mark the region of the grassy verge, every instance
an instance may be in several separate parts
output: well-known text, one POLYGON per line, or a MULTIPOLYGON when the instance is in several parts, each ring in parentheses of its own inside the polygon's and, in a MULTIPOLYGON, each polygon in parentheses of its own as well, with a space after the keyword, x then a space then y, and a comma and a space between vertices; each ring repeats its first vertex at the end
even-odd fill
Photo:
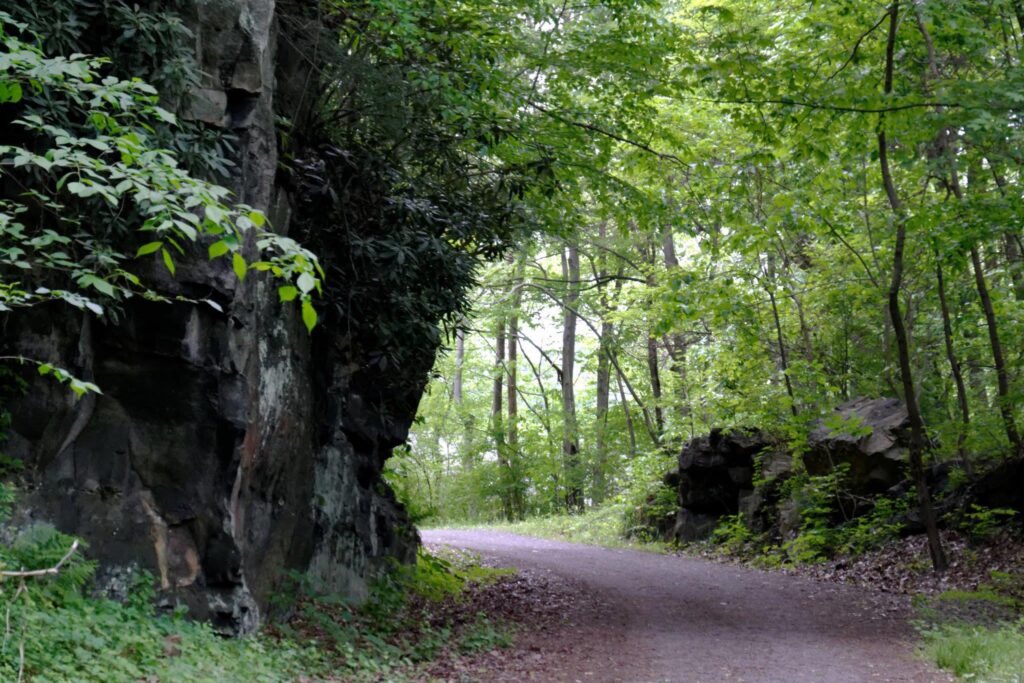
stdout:
POLYGON ((940 667, 966 680, 988 683, 1021 683, 1024 679, 1024 620, 1021 616, 1024 605, 1024 577, 1015 573, 993 572, 991 582, 981 584, 976 590, 948 590, 937 595, 915 597, 914 602, 919 618, 917 625, 922 636, 924 654, 940 667))
POLYGON ((993 627, 962 623, 944 625, 923 631, 925 654, 943 669, 947 670, 964 679, 984 683, 1021 683, 1024 679, 1024 623, 1009 624, 993 627))
MULTIPOLYGON (((466 556, 434 557, 423 553, 414 567, 397 567, 377 582, 368 601, 357 607, 294 576, 292 588, 281 599, 290 603, 293 618, 250 638, 232 639, 219 636, 207 625, 188 621, 182 613, 154 614, 152 576, 140 575, 126 603, 87 596, 93 566, 77 554, 68 558, 57 575, 26 578, 7 577, 0 586, 0 680, 40 682, 91 681, 117 683, 189 681, 199 683, 278 683, 286 681, 427 681, 426 668, 512 644, 511 627, 489 620, 474 600, 482 587, 499 582, 508 570, 485 569, 466 556)), ((27 553, 15 545, 2 548, 0 566, 53 567, 69 546, 69 538, 52 530, 26 545, 27 553)))
POLYGON ((609 505, 604 507, 587 511, 576 515, 556 515, 530 518, 519 522, 509 523, 462 524, 458 523, 438 524, 447 528, 483 528, 554 540, 567 541, 612 548, 628 548, 653 552, 666 552, 668 546, 663 543, 632 540, 625 537, 624 508, 619 505, 609 505))

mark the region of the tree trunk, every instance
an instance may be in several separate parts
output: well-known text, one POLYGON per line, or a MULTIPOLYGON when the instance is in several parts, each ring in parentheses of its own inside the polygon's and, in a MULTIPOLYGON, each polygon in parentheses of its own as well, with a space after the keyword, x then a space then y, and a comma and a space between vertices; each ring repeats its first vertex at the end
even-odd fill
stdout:
POLYGON ((793 416, 797 417, 799 413, 789 372, 788 354, 776 299, 774 292, 771 288, 770 283, 766 280, 765 285, 765 289, 769 297, 779 349, 780 369, 783 376, 785 385, 790 402, 790 410, 793 416))
MULTIPOLYGON (((1015 299, 1019 302, 1024 301, 1024 276, 1020 242, 1018 236, 1007 231, 1003 236, 1003 249, 1007 265, 1013 285, 1015 299)), ((1006 179, 995 166, 993 161, 989 161, 997 188, 1005 199, 1007 195, 1006 179)))
POLYGON ((578 247, 575 243, 569 242, 562 253, 562 269, 566 287, 563 324, 562 355, 563 464, 566 478, 566 506, 571 511, 582 511, 584 504, 580 465, 574 387, 574 372, 577 317, 575 313, 579 298, 580 265, 578 247))
MULTIPOLYGON (((688 344, 684 334, 672 333, 666 338, 666 343, 672 363, 672 369, 678 376, 678 396, 676 402, 676 410, 681 424, 689 423, 691 434, 694 430, 692 411, 689 398, 686 360, 688 344)), ((662 248, 664 263, 668 272, 678 269, 679 265, 674 242, 674 237, 671 229, 666 229, 663 234, 662 241, 662 248)))
POLYGON ((619 390, 620 401, 623 408, 628 437, 629 437, 630 450, 629 452, 631 461, 637 457, 637 446, 636 433, 631 413, 629 409, 626 393, 621 376, 616 373, 616 377, 619 390))
POLYGON ((463 403, 463 370, 465 355, 465 331, 460 326, 456 331, 455 362, 455 367, 453 381, 453 401, 457 407, 461 407, 463 403))
POLYGON ((522 282, 525 268, 525 253, 518 260, 513 284, 514 292, 508 322, 507 365, 507 386, 508 420, 506 430, 507 439, 506 474, 505 486, 508 490, 512 518, 521 519, 525 512, 524 490, 519 476, 521 457, 518 436, 518 391, 517 374, 519 323, 519 317, 523 294, 522 282))
MULTIPOLYGON (((998 405, 1008 440, 1015 454, 1021 454, 1022 444, 1013 413, 1013 407, 1010 397, 1009 373, 1006 365, 998 329, 998 324, 985 275, 984 265, 978 245, 974 243, 970 250, 971 260, 976 287, 985 318, 993 361, 997 376, 998 405)), ((946 149, 951 166, 949 183, 958 201, 964 202, 965 198, 960 183, 952 150, 946 149)))
POLYGON ((649 334, 647 338, 647 362, 650 379, 654 408, 655 426, 659 440, 664 433, 664 415, 662 405, 662 389, 659 366, 658 351, 658 343, 654 336, 649 334))
MULTIPOLYGON (((608 273, 606 256, 602 256, 600 260, 601 265, 598 274, 600 283, 601 323, 598 344, 596 379, 595 449, 592 497, 595 505, 601 505, 607 494, 607 465, 608 457, 606 440, 610 394, 611 364, 609 355, 612 351, 612 339, 614 332, 614 324, 607 318, 610 308, 607 293, 607 283, 608 273)), ((603 243, 606 237, 606 226, 603 221, 599 226, 599 240, 603 243)))
MULTIPOLYGON (((931 558, 935 571, 940 572, 948 568, 948 563, 939 534, 924 471, 923 458, 928 442, 915 391, 908 339, 900 306, 906 239, 906 218, 904 208, 896 190, 888 160, 888 147, 885 128, 885 113, 879 115, 877 134, 879 162, 884 188, 895 219, 896 235, 892 269, 892 277, 888 297, 889 313, 897 346, 903 391, 911 429, 911 438, 909 458, 913 477, 916 485, 921 518, 927 533, 931 558)), ((889 27, 886 48, 885 79, 884 91, 886 95, 892 95, 895 47, 899 16, 899 0, 893 0, 889 10, 889 27)))
POLYGON ((947 357, 956 388, 958 405, 961 418, 961 427, 958 434, 957 444, 958 454, 964 469, 968 476, 972 476, 972 467, 965 449, 965 443, 970 427, 970 414, 968 397, 963 377, 963 372, 955 351, 953 332, 950 313, 946 293, 945 280, 939 253, 935 252, 936 272, 938 293, 943 324, 945 347, 947 357))
POLYGON ((507 487, 504 474, 508 467, 508 457, 505 427, 503 417, 503 403, 506 349, 506 321, 504 315, 500 315, 496 326, 495 363, 492 397, 491 418, 491 430, 501 476, 500 494, 503 516, 509 520, 513 519, 512 503, 510 493, 507 487))
POLYGON ((1015 421, 1010 396, 1009 376, 1004 357, 994 310, 985 278, 984 269, 978 247, 974 245, 970 251, 976 286, 985 316, 992 355, 997 375, 998 402, 1007 437, 1016 455, 1021 453, 1021 439, 1015 421))
MULTIPOLYGON (((662 387, 660 374, 658 341, 654 335, 653 322, 649 318, 648 323, 648 333, 646 342, 647 350, 647 362, 654 413, 656 434, 657 432, 659 442, 665 429, 662 395, 662 387)), ((656 265, 656 252, 653 242, 648 249, 644 249, 648 267, 650 268, 646 278, 648 288, 652 290, 657 284, 654 272, 656 265)), ((649 314, 654 308, 652 302, 648 298, 647 307, 649 314)))
POLYGON ((1003 249, 1007 266, 1013 286, 1014 296, 1015 300, 1019 302, 1024 301, 1024 274, 1021 270, 1022 263, 1020 247, 1013 235, 1006 233, 1003 236, 1003 249))

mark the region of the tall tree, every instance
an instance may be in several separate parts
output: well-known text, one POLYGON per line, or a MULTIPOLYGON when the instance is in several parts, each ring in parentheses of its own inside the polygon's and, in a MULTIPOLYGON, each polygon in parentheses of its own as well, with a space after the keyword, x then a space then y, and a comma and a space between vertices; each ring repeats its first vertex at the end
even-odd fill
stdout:
POLYGON ((562 381, 561 385, 563 424, 562 452, 566 486, 566 505, 571 510, 582 511, 584 504, 583 487, 579 448, 579 437, 576 411, 575 388, 575 367, 577 323, 577 309, 580 291, 580 262, 578 246, 573 240, 568 240, 562 251, 562 274, 566 289, 563 308, 562 349, 562 381))
MULTIPOLYGON (((909 459, 918 497, 921 518, 928 536, 930 554, 934 569, 941 572, 947 570, 948 562, 940 538, 924 470, 923 458, 928 442, 915 388, 908 337, 900 302, 905 264, 904 255, 906 246, 907 218, 903 204, 896 190, 888 158, 889 152, 885 124, 885 112, 879 114, 877 131, 878 155, 885 193, 894 216, 895 242, 892 264, 892 277, 889 290, 889 313, 896 341, 905 403, 907 407, 911 431, 909 459)), ((884 93, 889 96, 893 91, 896 43, 900 16, 900 0, 893 0, 888 11, 889 26, 885 54, 884 79, 884 93)))
POLYGON ((515 260, 515 270, 512 285, 512 298, 508 319, 507 360, 507 389, 508 419, 506 431, 506 441, 507 451, 505 462, 503 487, 507 489, 510 517, 514 519, 522 519, 524 511, 523 487, 520 478, 520 463, 521 457, 519 436, 518 383, 518 342, 520 334, 519 318, 522 305, 526 254, 524 250, 515 260))

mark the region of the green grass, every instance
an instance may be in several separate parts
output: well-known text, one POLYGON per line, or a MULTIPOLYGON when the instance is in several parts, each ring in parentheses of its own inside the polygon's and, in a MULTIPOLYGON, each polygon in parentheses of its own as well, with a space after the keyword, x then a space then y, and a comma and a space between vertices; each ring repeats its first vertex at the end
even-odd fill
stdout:
POLYGON ((155 616, 147 600, 136 600, 129 604, 81 597, 62 600, 59 604, 34 601, 30 596, 11 605, 12 632, 0 651, 0 680, 15 681, 22 666, 21 648, 24 647, 24 680, 42 683, 72 681, 132 682, 141 680, 210 682, 245 681, 272 683, 297 679, 303 672, 316 672, 322 659, 316 651, 288 641, 259 637, 228 639, 218 636, 206 625, 188 621, 179 616, 155 616))
POLYGON ((628 548, 653 552, 666 552, 668 547, 665 543, 634 541, 625 537, 624 505, 609 505, 600 508, 589 510, 581 514, 571 515, 562 514, 542 517, 535 517, 513 523, 502 522, 492 523, 467 523, 445 524, 446 528, 483 528, 554 540, 567 541, 612 548, 628 548))
POLYGON ((923 632, 925 653, 942 668, 952 672, 959 677, 981 683, 1021 683, 1024 679, 1024 622, 1016 624, 1009 624, 993 628, 966 624, 947 624, 923 632))
MULTIPOLYGON (((368 601, 356 607, 340 596, 319 592, 298 574, 291 578, 296 585, 278 599, 293 605, 294 616, 289 622, 275 624, 259 635, 236 639, 220 637, 208 625, 187 620, 181 613, 160 615, 154 614, 152 576, 139 576, 127 604, 89 597, 83 589, 92 570, 91 563, 70 562, 66 574, 29 580, 21 591, 14 582, 5 582, 0 593, 0 681, 135 683, 139 681, 214 683, 282 683, 288 681, 391 681, 420 680, 419 667, 440 658, 464 655, 510 646, 513 636, 509 626, 473 612, 474 604, 467 599, 471 585, 488 585, 510 572, 481 567, 472 556, 435 557, 422 553, 414 566, 397 566, 375 583, 368 601)), ((66 536, 52 533, 48 537, 65 544, 66 536)), ((37 556, 42 545, 35 543, 32 550, 37 556)))

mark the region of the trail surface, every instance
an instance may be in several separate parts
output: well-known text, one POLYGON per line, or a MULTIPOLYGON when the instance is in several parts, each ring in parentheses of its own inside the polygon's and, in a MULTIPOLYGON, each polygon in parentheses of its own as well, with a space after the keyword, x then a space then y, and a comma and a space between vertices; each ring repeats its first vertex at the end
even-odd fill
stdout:
MULTIPOLYGON (((580 596, 558 633, 526 634, 541 670, 529 672, 532 680, 641 683, 866 683, 876 681, 923 682, 951 680, 914 655, 914 635, 901 605, 882 594, 776 573, 768 573, 696 559, 551 541, 486 530, 434 530, 421 533, 425 543, 467 549, 515 567, 553 574, 573 582, 580 596)), ((492 680, 504 680, 498 671, 492 680)))

